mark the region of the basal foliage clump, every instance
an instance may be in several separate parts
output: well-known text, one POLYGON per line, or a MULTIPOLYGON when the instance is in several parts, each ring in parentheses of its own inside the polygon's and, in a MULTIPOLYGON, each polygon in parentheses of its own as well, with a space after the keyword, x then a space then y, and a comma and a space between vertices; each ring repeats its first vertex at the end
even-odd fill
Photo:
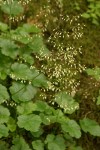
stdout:
MULTIPOLYGON (((0 22, 0 149, 5 150, 41 150, 47 149, 50 150, 64 150, 68 149, 75 150, 82 150, 81 146, 78 146, 74 139, 78 139, 82 136, 81 130, 88 132, 92 135, 96 136, 100 136, 100 127, 97 122, 88 118, 79 119, 79 123, 67 116, 79 109, 79 103, 68 94, 67 95, 66 89, 57 92, 53 100, 59 107, 55 107, 51 106, 45 101, 35 98, 39 94, 41 88, 48 88, 49 79, 45 76, 41 70, 36 67, 35 62, 35 56, 39 56, 45 58, 49 57, 50 53, 45 44, 42 36, 42 32, 37 26, 25 23, 13 29, 12 23, 10 18, 8 25, 3 22, 0 22)), ((16 0, 8 0, 0 2, 0 7, 3 13, 12 17, 18 16, 24 12, 24 9, 20 1, 16 0)))

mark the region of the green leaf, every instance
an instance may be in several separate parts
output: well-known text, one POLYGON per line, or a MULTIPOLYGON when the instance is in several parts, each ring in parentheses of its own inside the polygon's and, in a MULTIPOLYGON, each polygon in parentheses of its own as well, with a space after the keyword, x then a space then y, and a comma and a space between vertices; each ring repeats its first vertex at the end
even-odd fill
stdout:
MULTIPOLYGON (((32 37, 31 39, 30 34, 29 36, 26 32, 22 31, 17 35, 15 35, 16 39, 15 40, 23 44, 30 44, 28 43, 32 42, 32 37)), ((12 35, 12 37, 13 37, 13 36, 12 35)))
POLYGON ((52 124, 50 123, 55 123, 56 122, 56 118, 58 117, 51 115, 46 115, 43 113, 41 113, 40 116, 42 120, 43 124, 48 125, 52 124))
POLYGON ((88 131, 91 135, 96 136, 100 136, 100 125, 94 120, 92 120, 88 118, 84 118, 83 120, 80 120, 80 125, 83 131, 87 133, 88 131))
POLYGON ((42 121, 39 115, 29 114, 31 115, 22 115, 18 117, 18 126, 21 128, 23 128, 27 130, 27 131, 36 132, 39 130, 40 126, 40 125, 42 121))
POLYGON ((5 1, 5 4, 4 1, 1 5, 1 9, 3 12, 13 16, 19 15, 19 14, 23 13, 24 10, 20 3, 19 3, 16 1, 5 1))
POLYGON ((0 75, 2 79, 2 75, 5 74, 9 74, 10 72, 10 68, 12 61, 10 58, 0 53, 0 70, 1 74, 0 75))
POLYGON ((96 104, 99 105, 100 105, 100 96, 98 96, 96 104))
POLYGON ((59 108, 63 108, 64 109, 64 113, 71 114, 76 110, 79 108, 79 104, 76 102, 75 101, 70 95, 66 94, 66 92, 62 92, 58 93, 55 97, 55 102, 61 107, 59 108))
POLYGON ((13 59, 17 56, 19 52, 18 51, 18 46, 12 41, 8 39, 0 39, 0 45, 2 54, 5 54, 3 55, 8 56, 12 58, 13 59))
POLYGON ((26 142, 23 137, 18 137, 17 135, 17 137, 13 139, 13 147, 12 145, 11 150, 31 150, 29 146, 26 142))
POLYGON ((52 114, 52 109, 46 102, 42 101, 39 101, 39 100, 35 103, 36 105, 36 111, 43 112, 45 112, 45 114, 52 114))
POLYGON ((4 72, 2 71, 1 70, 0 75, 1 80, 5 80, 7 76, 8 75, 4 72))
POLYGON ((35 25, 28 24, 24 24, 22 28, 20 29, 23 30, 26 32, 31 33, 38 33, 42 31, 35 25))
MULTIPOLYGON (((99 20, 94 18, 93 17, 92 23, 98 26, 100 25, 99 22, 99 20)), ((99 12, 99 14, 100 14, 100 13, 99 12)))
POLYGON ((1 84, 0 85, 0 104, 9 99, 9 95, 7 91, 7 88, 1 84))
POLYGON ((8 29, 8 25, 4 23, 0 22, 0 30, 2 31, 6 31, 8 29))
POLYGON ((45 76, 43 75, 45 74, 40 73, 42 74, 40 74, 33 79, 32 81, 32 85, 38 87, 47 87, 47 81, 45 76))
POLYGON ((70 150, 83 150, 82 147, 78 146, 72 146, 71 145, 70 150))
POLYGON ((7 123, 9 118, 10 114, 9 110, 3 106, 0 105, 0 124, 3 123, 7 123))
POLYGON ((65 142, 64 138, 60 135, 54 136, 56 135, 50 134, 49 133, 45 141, 46 145, 48 142, 48 150, 65 150, 66 148, 65 142))
POLYGON ((65 132, 70 133, 68 134, 72 137, 79 138, 81 137, 81 135, 80 127, 75 120, 67 120, 66 122, 61 124, 62 130, 65 132))
POLYGON ((16 130, 16 124, 15 120, 11 117, 10 117, 7 123, 7 126, 10 131, 13 132, 16 130))
POLYGON ((0 141, 0 150, 9 150, 8 147, 9 147, 8 143, 7 143, 4 141, 0 141))
POLYGON ((43 40, 42 36, 38 35, 34 35, 32 38, 33 42, 32 40, 32 43, 29 44, 29 47, 32 49, 33 53, 36 53, 42 56, 45 56, 49 54, 49 51, 46 47, 43 41, 43 40))
POLYGON ((96 80, 100 80, 100 68, 95 68, 93 69, 86 69, 87 74, 94 77, 96 80))
POLYGON ((26 80, 31 80, 33 78, 33 74, 29 67, 27 65, 18 63, 14 63, 11 67, 12 71, 12 73, 16 78, 26 80))
POLYGON ((17 106, 17 112, 20 114, 29 114, 36 110, 36 104, 32 102, 24 102, 26 103, 21 103, 21 105, 17 106))
POLYGON ((34 63, 34 58, 31 56, 27 54, 23 54, 23 57, 25 61, 31 65, 34 63))
POLYGON ((39 138, 44 132, 44 130, 40 127, 38 131, 37 132, 33 132, 31 133, 34 137, 39 138))
POLYGON ((37 91, 36 88, 35 88, 31 85, 25 85, 20 83, 14 82, 13 83, 11 87, 10 86, 10 91, 12 95, 12 99, 16 102, 24 102, 29 101, 34 98, 35 95, 37 91))
POLYGON ((35 140, 37 141, 33 141, 32 144, 34 150, 44 150, 44 143, 40 140, 35 140))
POLYGON ((86 13, 84 13, 83 12, 82 17, 87 19, 91 17, 90 14, 86 13))
POLYGON ((8 131, 9 131, 7 127, 3 124, 0 124, 0 138, 5 137, 9 136, 8 135, 8 131))

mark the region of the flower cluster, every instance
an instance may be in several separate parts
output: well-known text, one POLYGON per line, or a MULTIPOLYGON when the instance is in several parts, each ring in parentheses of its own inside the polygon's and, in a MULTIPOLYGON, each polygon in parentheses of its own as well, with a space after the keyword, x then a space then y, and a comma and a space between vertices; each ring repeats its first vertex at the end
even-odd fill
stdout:
POLYGON ((49 79, 50 82, 48 82, 48 88, 47 90, 42 89, 42 91, 44 90, 44 93, 40 94, 44 97, 45 100, 47 98, 45 92, 46 94, 49 90, 49 96, 51 92, 52 93, 51 95, 57 92, 62 91, 66 91, 73 96, 74 96, 77 91, 77 89, 80 84, 79 78, 79 74, 83 72, 86 68, 84 64, 82 64, 81 59, 83 49, 82 44, 82 43, 77 46, 76 47, 76 43, 78 43, 78 39, 82 38, 83 34, 83 30, 85 25, 80 23, 80 15, 71 16, 69 15, 63 15, 61 12, 58 17, 55 15, 55 11, 50 5, 47 7, 43 7, 45 10, 44 17, 46 21, 45 20, 44 30, 43 28, 44 34, 45 37, 45 32, 48 32, 49 29, 50 35, 47 39, 47 46, 48 44, 50 51, 51 49, 51 54, 48 56, 41 58, 37 56, 37 57, 41 62, 41 71, 46 74, 49 79))

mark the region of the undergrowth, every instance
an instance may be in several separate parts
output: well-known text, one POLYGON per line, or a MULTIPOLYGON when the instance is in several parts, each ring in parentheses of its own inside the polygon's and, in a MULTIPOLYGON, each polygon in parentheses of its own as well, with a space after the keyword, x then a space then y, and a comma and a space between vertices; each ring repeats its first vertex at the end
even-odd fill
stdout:
MULTIPOLYGON (((87 114, 81 118, 76 119, 71 116, 78 112, 80 108, 79 101, 74 97, 79 84, 77 78, 81 72, 86 69, 84 64, 80 64, 81 47, 75 48, 73 44, 71 44, 71 40, 78 40, 78 38, 82 36, 82 32, 77 32, 84 27, 76 22, 76 26, 72 32, 69 26, 67 33, 63 31, 63 27, 62 20, 70 18, 67 15, 67 18, 63 18, 63 16, 60 16, 60 23, 58 27, 59 33, 54 27, 53 35, 49 36, 48 40, 49 44, 44 42, 43 33, 46 34, 46 28, 50 29, 48 26, 48 22, 44 27, 41 23, 39 28, 35 23, 24 23, 23 19, 24 11, 28 7, 29 1, 8 0, 0 2, 0 7, 3 14, 7 19, 6 21, 2 20, 0 23, 0 139, 0 149, 3 150, 47 150, 81 150, 84 148, 79 144, 78 146, 77 140, 82 138, 83 134, 89 134, 93 137, 100 137, 100 127, 98 123, 94 120, 87 117, 87 114), (17 20, 20 19, 21 23, 15 25, 13 21, 17 20), (68 40, 65 42, 61 41, 60 35, 68 40), (40 94, 47 94, 45 98, 40 94), (77 63, 77 58, 80 60, 77 63)), ((63 1, 57 1, 62 11, 63 1)), ((72 25, 74 19, 70 19, 64 23, 69 23, 72 25)), ((55 16, 51 16, 54 20, 56 26, 58 21, 55 16)), ((100 103, 100 98, 98 97, 96 104, 99 105, 100 103)), ((93 71, 87 69, 87 71, 91 76, 93 71)), ((77 15, 73 18, 77 20, 77 15)))

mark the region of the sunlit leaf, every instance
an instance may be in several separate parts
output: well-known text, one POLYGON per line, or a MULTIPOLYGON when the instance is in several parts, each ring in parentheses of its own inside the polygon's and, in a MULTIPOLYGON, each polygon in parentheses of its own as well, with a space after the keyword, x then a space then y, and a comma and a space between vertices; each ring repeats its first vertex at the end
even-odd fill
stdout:
POLYGON ((7 74, 3 71, 1 71, 0 74, 0 78, 3 80, 5 80, 7 76, 7 74))
POLYGON ((36 108, 37 108, 35 103, 31 102, 27 102, 23 103, 20 103, 22 104, 17 106, 17 110, 19 114, 29 114, 36 110, 36 108))
POLYGON ((0 22, 0 30, 2 31, 6 31, 8 29, 8 25, 4 23, 0 22))
POLYGON ((90 69, 86 69, 87 74, 94 77, 96 80, 100 80, 100 68, 96 68, 92 69, 88 68, 90 69))
POLYGON ((87 19, 91 17, 90 14, 86 13, 84 13, 83 12, 82 17, 87 19))
POLYGON ((80 127, 75 120, 67 120, 66 122, 61 124, 62 130, 65 132, 70 133, 68 134, 72 137, 79 138, 81 137, 81 135, 80 127))
POLYGON ((40 116, 42 120, 43 124, 48 125, 52 124, 50 123, 55 123, 56 121, 57 116, 50 115, 46 115, 42 113, 41 112, 40 116))
POLYGON ((23 54, 23 59, 24 57, 25 61, 31 65, 34 63, 34 60, 32 56, 25 54, 23 54))
POLYGON ((27 131, 36 132, 39 130, 40 126, 40 125, 42 121, 39 115, 29 114, 31 115, 22 115, 18 117, 18 126, 21 128, 23 128, 27 130, 27 131))
POLYGON ((18 47, 14 42, 9 39, 0 39, 0 45, 2 54, 5 54, 3 55, 8 56, 14 59, 18 54, 18 47))
POLYGON ((22 30, 26 31, 24 32, 33 33, 38 33, 42 31, 37 27, 35 26, 37 25, 25 24, 24 24, 22 28, 22 30))
POLYGON ((44 56, 49 54, 49 51, 46 47, 43 41, 43 38, 39 35, 34 35, 32 38, 33 42, 32 40, 32 44, 31 42, 29 46, 31 48, 33 52, 39 54, 39 55, 44 56))
POLYGON ((80 125, 83 131, 87 133, 88 132, 92 135, 96 136, 100 136, 100 125, 94 120, 92 120, 88 118, 84 118, 83 120, 80 120, 80 125))
POLYGON ((33 77, 32 84, 33 85, 37 87, 44 87, 42 86, 46 87, 47 85, 47 81, 45 76, 43 75, 45 74, 40 73, 42 74, 40 74, 34 78, 33 77))
POLYGON ((13 73, 17 79, 18 78, 28 80, 29 78, 29 80, 33 78, 33 75, 31 74, 33 74, 29 67, 27 65, 18 63, 14 63, 11 67, 12 71, 12 75, 13 73))
POLYGON ((57 94, 56 94, 55 98, 55 102, 62 108, 63 108, 65 113, 71 114, 76 110, 79 108, 79 104, 76 102, 75 101, 70 95, 66 94, 66 92, 61 92, 57 94))
POLYGON ((16 102, 24 102, 29 101, 33 98, 34 98, 35 95, 37 91, 36 88, 35 88, 31 85, 25 85, 20 83, 14 82, 13 83, 11 87, 10 86, 10 91, 12 95, 13 100, 16 102))
POLYGON ((20 3, 19 3, 16 1, 5 1, 5 3, 2 3, 1 6, 1 10, 6 13, 10 15, 15 16, 20 14, 23 13, 24 10, 20 3))

